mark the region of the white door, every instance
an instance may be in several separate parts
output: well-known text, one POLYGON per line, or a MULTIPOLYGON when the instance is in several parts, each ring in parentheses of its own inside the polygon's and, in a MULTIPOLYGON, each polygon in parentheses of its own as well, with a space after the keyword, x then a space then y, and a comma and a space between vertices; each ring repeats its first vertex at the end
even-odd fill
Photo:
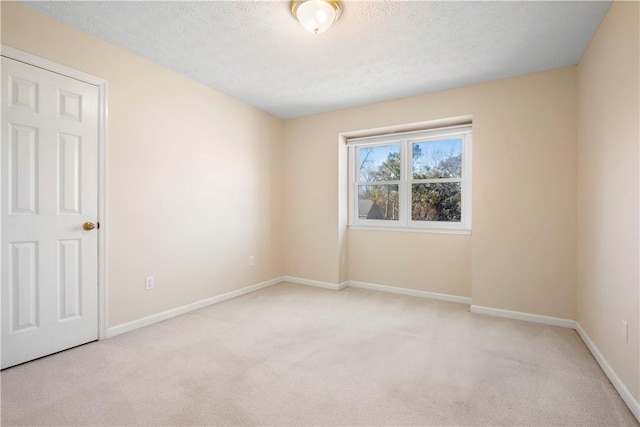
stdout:
POLYGON ((98 339, 97 250, 98 229, 84 230, 83 223, 97 223, 98 205, 98 88, 93 85, 14 60, 2 57, 1 82, 2 121, 1 140, 1 299, 1 366, 4 368, 98 339))

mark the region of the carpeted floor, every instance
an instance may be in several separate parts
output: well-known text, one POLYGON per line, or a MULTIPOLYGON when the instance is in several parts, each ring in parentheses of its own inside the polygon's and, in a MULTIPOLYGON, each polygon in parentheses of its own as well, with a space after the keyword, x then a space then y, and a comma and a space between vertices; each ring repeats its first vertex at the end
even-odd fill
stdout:
POLYGON ((638 425, 574 330, 471 314, 465 305, 350 288, 339 292, 284 283, 104 341, 92 343, 1 372, 1 425, 460 425, 592 425, 607 426, 638 425))

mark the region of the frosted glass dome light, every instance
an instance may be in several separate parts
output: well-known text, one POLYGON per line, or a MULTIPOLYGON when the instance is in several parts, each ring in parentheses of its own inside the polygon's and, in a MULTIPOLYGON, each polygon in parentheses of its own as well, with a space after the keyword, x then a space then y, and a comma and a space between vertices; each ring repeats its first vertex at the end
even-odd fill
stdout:
POLYGON ((317 34, 321 33, 330 28, 333 23, 337 21, 340 16, 342 9, 340 1, 336 0, 295 0, 291 2, 291 11, 294 16, 307 31, 317 34))

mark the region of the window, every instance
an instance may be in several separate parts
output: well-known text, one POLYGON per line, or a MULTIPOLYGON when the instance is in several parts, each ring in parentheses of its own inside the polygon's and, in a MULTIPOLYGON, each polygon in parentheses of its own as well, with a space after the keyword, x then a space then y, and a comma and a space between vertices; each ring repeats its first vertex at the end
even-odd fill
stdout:
POLYGON ((349 152, 349 175, 350 179, 349 198, 350 226, 356 228, 453 232, 471 232, 471 125, 447 128, 352 139, 348 140, 349 152))

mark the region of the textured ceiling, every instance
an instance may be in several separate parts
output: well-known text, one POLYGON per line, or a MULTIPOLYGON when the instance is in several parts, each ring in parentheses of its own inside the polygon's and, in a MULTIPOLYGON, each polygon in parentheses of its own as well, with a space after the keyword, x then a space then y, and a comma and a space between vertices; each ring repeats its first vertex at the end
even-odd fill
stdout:
POLYGON ((577 64, 610 5, 609 1, 493 2, 345 1, 341 19, 325 33, 316 36, 307 32, 292 18, 287 1, 121 2, 24 2, 25 5, 282 118, 292 118, 504 78, 577 64))

